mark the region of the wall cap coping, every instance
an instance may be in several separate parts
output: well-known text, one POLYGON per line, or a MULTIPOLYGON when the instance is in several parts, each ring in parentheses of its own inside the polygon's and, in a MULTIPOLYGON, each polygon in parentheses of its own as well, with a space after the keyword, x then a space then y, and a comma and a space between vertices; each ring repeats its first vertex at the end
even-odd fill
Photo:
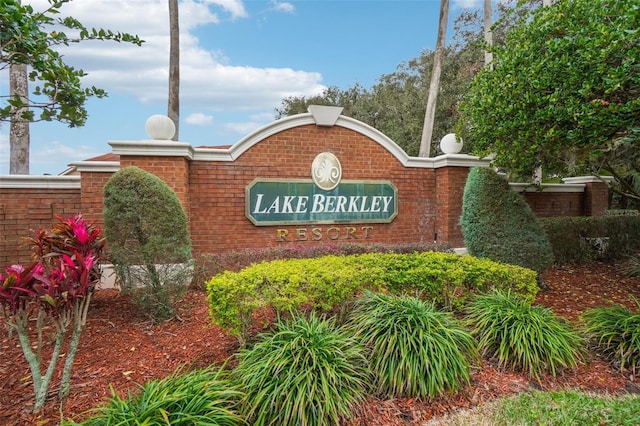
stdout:
POLYGON ((559 184, 544 184, 538 185, 531 183, 508 183, 511 189, 517 192, 526 192, 533 193, 537 192, 552 193, 581 193, 585 191, 586 184, 571 184, 567 183, 559 184))
POLYGON ((120 168, 120 161, 79 161, 77 162, 73 162, 69 164, 71 167, 75 168, 75 171, 82 172, 102 172, 113 173, 117 172, 120 168))
MULTIPOLYGON (((148 140, 142 141, 110 141, 114 154, 123 155, 158 156, 182 156, 194 161, 212 161, 233 162, 252 147, 271 136, 289 129, 306 125, 320 125, 313 113, 304 113, 276 120, 252 132, 228 148, 193 147, 188 143, 181 142, 148 140)), ((476 166, 485 167, 489 166, 490 159, 482 159, 464 154, 447 154, 431 158, 419 157, 409 157, 395 142, 378 130, 356 119, 340 115, 335 121, 334 125, 349 129, 368 137, 376 142, 388 151, 405 167, 418 168, 435 168, 456 166, 461 167, 471 167, 476 166)))
POLYGON ((615 179, 611 176, 581 176, 577 177, 562 178, 563 183, 574 184, 598 183, 604 183, 608 185, 615 179))
MULTIPOLYGON (((450 167, 464 167, 468 168, 473 167, 489 167, 491 159, 485 158, 482 159, 476 156, 472 156, 467 154, 444 154, 433 158, 433 168, 450 167)), ((420 157, 410 157, 409 161, 410 163, 419 159, 423 159, 420 157)))
POLYGON ((37 175, 0 175, 0 189, 7 189, 80 189, 81 187, 80 176, 59 176, 37 175))
POLYGON ((113 153, 119 155, 142 156, 167 156, 184 157, 191 160, 194 155, 194 150, 191 144, 186 142, 178 142, 170 140, 141 140, 137 141, 108 141, 109 145, 111 145, 113 153))

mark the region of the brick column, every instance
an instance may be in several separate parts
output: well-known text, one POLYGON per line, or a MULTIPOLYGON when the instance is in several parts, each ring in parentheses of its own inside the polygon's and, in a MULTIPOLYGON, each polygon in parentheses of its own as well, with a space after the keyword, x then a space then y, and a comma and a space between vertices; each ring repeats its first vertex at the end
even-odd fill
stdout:
POLYGON ((469 171, 469 167, 455 167, 449 166, 436 169, 436 200, 437 206, 436 223, 437 241, 449 244, 453 247, 461 247, 464 245, 460 222, 460 217, 462 213, 462 201, 464 188, 469 171))
POLYGON ((186 143, 167 140, 152 140, 148 141, 109 141, 113 149, 113 153, 119 155, 120 161, 120 167, 135 166, 155 175, 164 181, 176 194, 181 203, 189 221, 190 221, 190 206, 189 175, 190 163, 193 156, 193 149, 190 144, 186 143))
POLYGON ((585 216, 601 216, 605 215, 608 209, 609 195, 609 182, 613 179, 609 177, 582 176, 584 177, 565 178, 562 182, 569 183, 577 183, 585 185, 582 214, 585 216))

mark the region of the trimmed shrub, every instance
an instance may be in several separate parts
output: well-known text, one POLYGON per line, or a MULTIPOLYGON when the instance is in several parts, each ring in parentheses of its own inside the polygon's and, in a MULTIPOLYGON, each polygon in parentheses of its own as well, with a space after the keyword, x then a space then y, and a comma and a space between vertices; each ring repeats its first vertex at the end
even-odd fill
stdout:
POLYGON ((222 253, 207 253, 199 255, 195 260, 193 279, 191 285, 195 289, 206 289, 206 283, 211 277, 226 271, 238 271, 255 263, 266 262, 276 260, 313 258, 330 255, 349 255, 369 253, 408 253, 437 251, 446 252, 451 250, 448 246, 437 244, 406 243, 398 244, 364 243, 337 243, 335 244, 320 244, 316 245, 296 244, 289 244, 285 246, 269 247, 258 249, 251 249, 222 253))
POLYGON ((497 359, 499 366, 528 372, 530 377, 538 378, 545 371, 555 376, 560 369, 576 367, 578 362, 582 361, 583 343, 580 335, 573 331, 571 325, 561 317, 554 315, 550 309, 537 305, 533 305, 519 297, 508 292, 497 290, 489 294, 479 296, 468 306, 466 321, 473 335, 478 339, 480 351, 483 356, 497 359))
POLYGON ((145 313, 155 320, 167 319, 174 315, 172 299, 184 291, 190 278, 191 242, 188 231, 186 215, 176 195, 167 184, 154 175, 136 167, 125 167, 114 174, 104 186, 104 210, 105 234, 108 244, 110 257, 114 265, 119 283, 124 291, 132 291, 145 313))
POLYGON ((427 252, 410 254, 376 253, 348 256, 328 256, 311 259, 281 260, 256 264, 237 272, 225 272, 214 277, 207 283, 211 320, 239 338, 241 345, 246 344, 253 312, 257 309, 269 306, 281 312, 286 312, 304 307, 325 310, 336 308, 351 300, 366 289, 374 291, 385 289, 393 293, 418 295, 422 298, 436 301, 439 305, 461 306, 471 294, 485 292, 493 288, 511 289, 532 301, 537 292, 536 273, 528 269, 512 265, 504 265, 488 260, 448 253, 427 252))
POLYGON ((462 217, 460 221, 465 244, 470 254, 479 257, 521 266, 540 272, 549 267, 553 262, 553 253, 551 245, 537 218, 523 198, 509 188, 508 182, 491 169, 487 168, 473 167, 469 173, 463 195, 462 217))
POLYGON ((635 299, 636 306, 636 313, 626 307, 619 305, 594 308, 584 311, 581 318, 585 323, 585 330, 589 337, 591 342, 597 351, 619 366, 620 370, 630 370, 635 376, 640 359, 640 303, 635 299))
POLYGON ((239 351, 239 365, 234 369, 233 374, 246 395, 242 404, 242 411, 251 425, 303 425, 308 426, 332 424, 339 424, 341 419, 351 418, 354 408, 365 399, 366 360, 363 349, 351 335, 336 327, 331 320, 323 320, 312 313, 309 319, 296 315, 288 321, 279 322, 277 330, 270 334, 265 334, 252 349, 239 351))
POLYGON ((196 370, 183 374, 180 369, 164 379, 150 381, 142 386, 139 393, 130 393, 123 399, 112 389, 112 395, 106 405, 95 409, 95 414, 80 423, 66 422, 65 425, 102 426, 113 425, 131 426, 138 425, 156 425, 189 426, 193 425, 230 426, 247 424, 238 413, 238 405, 243 395, 233 385, 224 369, 207 368, 202 370, 196 370))
POLYGON ((615 215, 613 216, 585 217, 568 217, 542 218, 540 222, 550 240, 556 261, 561 264, 580 263, 587 263, 594 260, 606 260, 619 259, 634 254, 640 247, 640 216, 632 215, 615 215))
POLYGON ((357 301, 349 322, 349 328, 367 349, 367 356, 369 360, 372 388, 377 395, 390 398, 403 397, 433 398, 447 392, 454 392, 463 384, 469 384, 470 380, 469 373, 470 361, 477 358, 476 343, 472 337, 457 321, 451 313, 437 310, 433 304, 413 297, 367 293, 357 301))

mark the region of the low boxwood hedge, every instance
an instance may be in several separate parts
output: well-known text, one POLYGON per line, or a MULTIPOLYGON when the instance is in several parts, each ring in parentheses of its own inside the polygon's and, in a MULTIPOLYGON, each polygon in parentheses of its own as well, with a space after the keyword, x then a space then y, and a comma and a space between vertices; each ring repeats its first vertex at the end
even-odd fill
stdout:
POLYGON ((461 307, 470 295, 485 292, 494 288, 509 289, 532 301, 538 290, 535 271, 517 266, 502 264, 485 259, 440 252, 416 252, 408 254, 386 253, 368 253, 359 255, 339 256, 332 255, 309 259, 280 260, 255 264, 237 272, 225 272, 212 278, 207 284, 210 315, 213 322, 239 338, 241 344, 245 345, 253 312, 260 308, 271 307, 280 312, 290 312, 305 307, 323 310, 329 310, 340 306, 365 290, 415 295, 448 307, 461 307))

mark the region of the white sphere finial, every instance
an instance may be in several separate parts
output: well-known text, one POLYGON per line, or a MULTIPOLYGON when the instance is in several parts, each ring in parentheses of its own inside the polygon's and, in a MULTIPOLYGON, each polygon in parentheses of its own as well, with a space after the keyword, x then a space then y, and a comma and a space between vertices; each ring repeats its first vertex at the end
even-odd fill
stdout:
POLYGON ((460 152, 463 146, 463 140, 457 138, 455 133, 449 133, 442 138, 440 142, 440 148, 444 154, 456 154, 460 152))
POLYGON ((172 120, 166 116, 158 114, 150 116, 145 123, 145 129, 147 134, 151 139, 158 140, 171 140, 175 134, 175 126, 172 120))

